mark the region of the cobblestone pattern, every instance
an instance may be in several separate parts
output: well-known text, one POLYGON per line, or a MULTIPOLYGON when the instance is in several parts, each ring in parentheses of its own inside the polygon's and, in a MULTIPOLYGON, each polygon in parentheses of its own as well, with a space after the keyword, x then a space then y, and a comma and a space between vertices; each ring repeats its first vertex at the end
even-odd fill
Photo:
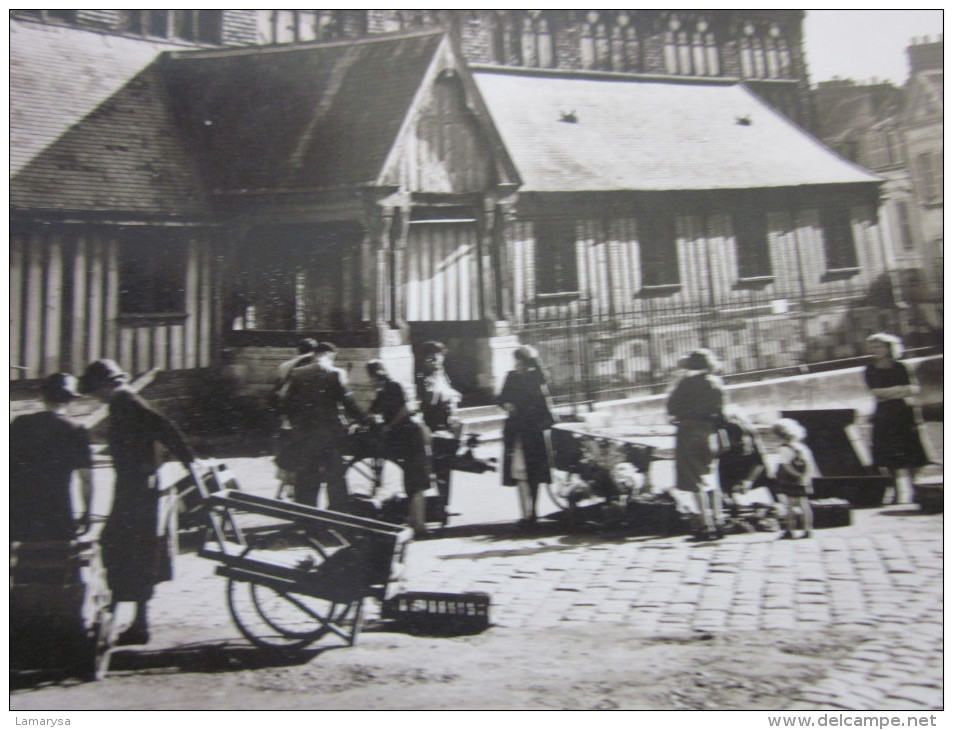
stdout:
POLYGON ((511 627, 548 628, 568 622, 620 622, 645 635, 669 635, 694 631, 717 632, 785 629, 798 632, 854 628, 873 638, 861 642, 855 651, 832 666, 826 678, 806 689, 790 709, 917 710, 942 708, 942 545, 939 534, 912 531, 908 534, 840 537, 820 531, 813 540, 778 541, 773 534, 734 538, 714 545, 694 546, 675 538, 571 546, 559 538, 497 543, 488 549, 454 554, 442 549, 436 554, 426 542, 413 547, 430 558, 412 561, 407 581, 415 590, 484 591, 492 595, 492 622, 511 627))
MULTIPOLYGON (((477 590, 491 595, 491 622, 503 627, 548 629, 575 624, 623 623, 636 635, 651 637, 686 634, 769 630, 857 632, 856 650, 836 662, 787 708, 793 710, 911 710, 942 709, 942 515, 926 516, 900 509, 892 516, 876 510, 855 511, 852 527, 820 530, 809 540, 778 540, 776 532, 731 536, 717 543, 693 544, 680 537, 657 538, 561 533, 555 525, 532 535, 518 534, 506 524, 491 525, 471 537, 450 536, 411 544, 402 588, 408 590, 460 592, 477 590)), ((157 639, 163 635, 162 624, 173 627, 178 640, 236 640, 239 632, 231 625, 224 597, 225 581, 214 575, 214 563, 186 553, 177 560, 175 581, 160 585, 150 610, 157 639)), ((368 616, 374 618, 379 608, 370 601, 368 616)), ((274 495, 270 484, 261 494, 274 495)))

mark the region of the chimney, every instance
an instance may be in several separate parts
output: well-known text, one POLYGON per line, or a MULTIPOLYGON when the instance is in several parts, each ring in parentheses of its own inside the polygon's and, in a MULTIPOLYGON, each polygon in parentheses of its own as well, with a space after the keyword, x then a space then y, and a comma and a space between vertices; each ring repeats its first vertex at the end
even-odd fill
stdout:
POLYGON ((943 46, 942 35, 939 40, 930 42, 929 37, 924 37, 919 44, 914 41, 907 49, 910 70, 910 74, 913 75, 920 71, 943 68, 943 46))

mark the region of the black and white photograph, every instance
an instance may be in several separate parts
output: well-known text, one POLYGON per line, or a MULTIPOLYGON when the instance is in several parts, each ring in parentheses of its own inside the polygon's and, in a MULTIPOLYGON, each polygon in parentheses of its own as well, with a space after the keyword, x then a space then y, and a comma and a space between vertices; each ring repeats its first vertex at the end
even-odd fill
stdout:
POLYGON ((17 725, 127 722, 156 711, 285 711, 411 712, 393 722, 447 723, 457 711, 648 711, 655 723, 686 710, 738 727, 841 724, 873 715, 904 726, 934 726, 943 705, 943 10, 58 9, 9 11, 9 583, 9 709, 17 725))

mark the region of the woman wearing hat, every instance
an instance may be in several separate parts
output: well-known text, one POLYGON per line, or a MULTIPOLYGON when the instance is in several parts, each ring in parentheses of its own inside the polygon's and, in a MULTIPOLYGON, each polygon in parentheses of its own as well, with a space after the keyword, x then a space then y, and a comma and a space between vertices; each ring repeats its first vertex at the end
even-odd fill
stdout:
POLYGON ((170 556, 166 557, 159 522, 159 493, 157 481, 158 467, 155 444, 160 441, 187 467, 193 460, 193 454, 175 424, 157 411, 127 386, 128 376, 113 360, 98 360, 89 365, 80 381, 80 391, 108 404, 108 442, 116 476, 112 509, 102 534, 103 559, 114 603, 136 602, 136 615, 130 627, 118 637, 117 643, 123 645, 148 643, 147 603, 152 598, 154 585, 171 578, 170 556))
POLYGON ((534 348, 524 345, 514 351, 516 368, 507 374, 497 402, 509 414, 504 425, 503 480, 504 486, 518 486, 522 516, 518 524, 522 527, 530 526, 537 521, 536 507, 539 485, 552 483, 544 434, 555 422, 549 406, 549 391, 534 348))
POLYGON ((56 373, 45 378, 40 388, 45 411, 17 417, 10 426, 10 516, 11 541, 70 541, 88 530, 92 490, 90 437, 86 428, 71 421, 67 414, 68 404, 78 396, 76 378, 66 373, 56 373), (79 521, 75 521, 70 487, 73 472, 78 476, 81 500, 79 521))
POLYGON ((873 416, 872 452, 875 465, 889 470, 895 481, 894 495, 887 498, 887 502, 908 503, 913 500, 913 478, 916 470, 928 464, 929 460, 920 432, 921 415, 914 399, 920 390, 915 379, 901 359, 903 349, 901 340, 896 336, 884 333, 876 333, 866 338, 872 359, 864 371, 865 381, 876 401, 876 409, 873 416))
POLYGON ((677 425, 675 454, 676 468, 676 488, 693 494, 702 523, 694 537, 699 540, 712 540, 722 538, 722 499, 714 468, 716 431, 723 419, 724 394, 722 381, 715 373, 721 368, 713 353, 705 348, 692 352, 678 364, 687 373, 677 383, 672 391, 667 404, 668 413, 677 425))

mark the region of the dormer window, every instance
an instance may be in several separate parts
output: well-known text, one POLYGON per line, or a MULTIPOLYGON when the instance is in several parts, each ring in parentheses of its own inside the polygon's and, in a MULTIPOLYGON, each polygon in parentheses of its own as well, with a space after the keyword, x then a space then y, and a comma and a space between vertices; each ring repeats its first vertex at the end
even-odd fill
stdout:
POLYGON ((221 42, 222 10, 126 10, 126 29, 129 33, 152 37, 196 41, 200 43, 217 44, 221 42))

